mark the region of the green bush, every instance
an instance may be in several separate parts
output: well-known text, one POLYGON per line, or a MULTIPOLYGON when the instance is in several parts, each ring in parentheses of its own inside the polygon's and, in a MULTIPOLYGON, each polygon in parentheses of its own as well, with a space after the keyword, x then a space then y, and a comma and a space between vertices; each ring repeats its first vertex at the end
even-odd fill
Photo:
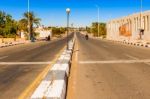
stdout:
POLYGON ((101 23, 93 22, 91 27, 89 28, 88 26, 87 30, 88 34, 90 31, 93 35, 94 36, 98 36, 98 23, 99 25, 99 36, 103 36, 102 37, 106 35, 106 24, 105 23, 101 23))
POLYGON ((13 18, 12 20, 12 16, 8 14, 4 13, 6 12, 0 11, 0 35, 5 38, 10 37, 15 37, 17 32, 17 23, 13 18))
POLYGON ((61 34, 65 34, 66 30, 65 28, 59 28, 53 27, 52 30, 52 34, 55 36, 60 36, 61 34))

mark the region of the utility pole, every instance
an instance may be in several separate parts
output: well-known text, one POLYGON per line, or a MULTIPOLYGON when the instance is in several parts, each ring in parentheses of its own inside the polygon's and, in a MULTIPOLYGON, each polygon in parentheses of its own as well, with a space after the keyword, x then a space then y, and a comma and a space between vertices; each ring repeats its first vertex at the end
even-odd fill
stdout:
POLYGON ((31 41, 31 34, 30 31, 31 33, 30 28, 30 0, 28 0, 28 26, 29 38, 31 41))
POLYGON ((68 38, 69 26, 69 18, 70 12, 70 8, 68 8, 66 9, 67 17, 67 51, 69 48, 69 44, 68 46, 69 39, 68 38))
POLYGON ((99 19, 100 15, 98 14, 100 14, 100 10, 98 5, 96 5, 97 9, 97 13, 98 21, 97 19, 98 27, 97 25, 98 31, 98 35, 97 35, 99 38, 100 34, 99 31, 100 33, 99 27, 100 23, 99 25, 99 19))

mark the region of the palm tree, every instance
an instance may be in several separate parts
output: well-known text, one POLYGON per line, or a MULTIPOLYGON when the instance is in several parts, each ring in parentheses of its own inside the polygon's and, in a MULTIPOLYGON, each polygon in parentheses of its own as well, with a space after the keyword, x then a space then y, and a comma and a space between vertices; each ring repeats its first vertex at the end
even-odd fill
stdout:
POLYGON ((5 19, 6 13, 2 11, 0 11, 0 27, 4 27, 5 23, 5 19))
POLYGON ((13 19, 11 15, 4 12, 5 11, 0 11, 0 33, 1 37, 10 37, 11 35, 11 37, 16 35, 17 28, 17 24, 15 20, 13 19))
MULTIPOLYGON (((34 36, 33 26, 36 25, 36 26, 40 25, 40 21, 41 19, 36 17, 34 13, 32 12, 26 12, 23 14, 24 18, 19 21, 23 24, 23 26, 26 26, 26 32, 27 30, 30 36, 30 40, 33 40, 34 36)), ((23 27, 23 28, 24 28, 25 27, 23 27)))

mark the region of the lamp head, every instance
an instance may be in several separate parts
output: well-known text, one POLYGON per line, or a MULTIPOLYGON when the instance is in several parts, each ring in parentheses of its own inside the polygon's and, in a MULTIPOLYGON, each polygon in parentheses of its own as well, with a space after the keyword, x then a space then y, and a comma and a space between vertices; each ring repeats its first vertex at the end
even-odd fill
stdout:
POLYGON ((70 13, 70 8, 67 8, 66 11, 68 13, 70 13))

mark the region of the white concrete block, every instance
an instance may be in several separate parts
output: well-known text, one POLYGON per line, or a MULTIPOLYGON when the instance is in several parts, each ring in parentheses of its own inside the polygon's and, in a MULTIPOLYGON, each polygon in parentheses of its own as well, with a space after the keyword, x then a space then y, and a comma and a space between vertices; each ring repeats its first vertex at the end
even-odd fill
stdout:
POLYGON ((65 60, 69 60, 70 61, 71 60, 71 56, 65 56, 64 58, 65 60))
POLYGON ((35 91, 31 97, 31 99, 42 99, 45 94, 47 89, 49 86, 51 82, 49 81, 42 81, 38 87, 37 87, 35 91))
POLYGON ((63 80, 55 80, 53 83, 48 89, 47 93, 45 95, 46 99, 65 99, 66 89, 66 82, 63 80))
POLYGON ((66 54, 62 55, 58 58, 60 59, 64 59, 65 55, 66 54))
MULTIPOLYGON (((56 64, 52 67, 51 71, 58 71, 65 72, 67 75, 68 77, 69 73, 69 64, 65 63, 61 63, 63 64, 56 64)), ((65 76, 65 75, 64 74, 64 76, 65 76)))

